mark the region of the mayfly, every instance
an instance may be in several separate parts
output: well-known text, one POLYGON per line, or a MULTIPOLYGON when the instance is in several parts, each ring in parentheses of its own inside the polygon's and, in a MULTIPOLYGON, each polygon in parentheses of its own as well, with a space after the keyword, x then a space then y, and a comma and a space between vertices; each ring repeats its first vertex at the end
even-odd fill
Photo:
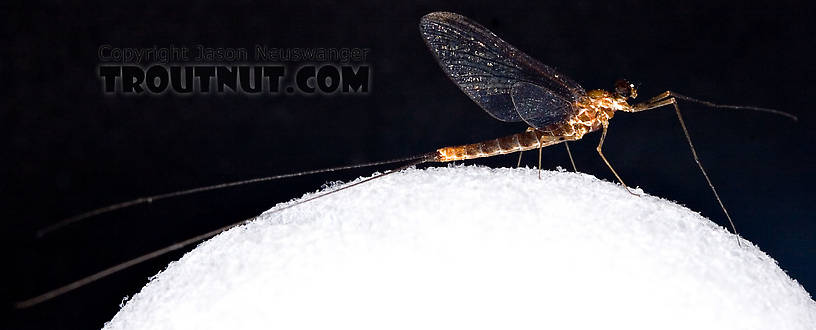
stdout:
MULTIPOLYGON (((447 12, 434 12, 424 16, 420 23, 421 36, 445 73, 459 88, 492 117, 505 122, 524 122, 529 126, 525 131, 508 136, 471 144, 440 148, 433 152, 412 157, 287 174, 226 183, 145 197, 96 209, 61 221, 40 231, 40 236, 75 222, 105 213, 136 205, 173 197, 252 183, 341 170, 388 164, 404 163, 402 167, 299 201, 277 211, 308 202, 423 163, 439 163, 493 156, 538 149, 540 171, 541 165, 541 150, 545 147, 582 139, 588 133, 600 130, 601 134, 596 150, 600 157, 625 189, 631 192, 603 153, 603 145, 611 120, 617 111, 638 112, 669 106, 673 108, 680 123, 694 159, 730 224, 733 231, 737 234, 734 224, 696 153, 678 105, 678 100, 698 103, 712 108, 741 109, 768 112, 797 120, 796 116, 777 110, 746 106, 720 105, 667 91, 642 103, 630 104, 630 100, 637 97, 635 85, 624 80, 616 81, 613 91, 597 90, 587 91, 576 82, 515 48, 481 25, 461 15, 447 12)), ((120 264, 41 295, 15 304, 20 308, 28 307, 53 298, 134 265, 213 236, 230 228, 250 221, 246 220, 186 240, 120 264)))

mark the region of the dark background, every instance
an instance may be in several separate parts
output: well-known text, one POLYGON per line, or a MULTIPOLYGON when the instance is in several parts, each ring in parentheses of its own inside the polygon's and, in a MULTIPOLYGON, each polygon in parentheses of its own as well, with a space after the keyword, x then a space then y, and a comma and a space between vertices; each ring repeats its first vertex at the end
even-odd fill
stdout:
MULTIPOLYGON (((590 2, 531 1, 525 4, 503 0, 469 4, 324 1, 308 4, 238 1, 228 5, 166 4, 87 4, 83 6, 44 4, 3 4, 0 129, 0 205, 6 256, 3 320, 12 328, 99 328, 116 313, 121 300, 138 292, 151 276, 184 253, 180 251, 133 268, 27 310, 12 310, 11 302, 33 296, 125 260, 181 240, 257 214, 281 202, 315 190, 327 181, 351 179, 374 172, 374 168, 292 179, 175 199, 101 216, 40 239, 33 238, 36 229, 87 209, 142 196, 232 180, 415 155, 446 145, 467 143, 520 131, 525 126, 498 122, 481 110, 444 76, 422 41, 417 26, 421 15, 438 10, 454 11, 473 18, 525 52, 581 82, 587 89, 608 88, 621 76, 640 83, 643 99, 668 89, 715 102, 773 107, 797 114, 800 122, 757 112, 717 111, 692 104, 680 104, 699 152, 743 236, 756 244, 811 293, 816 292, 813 154, 814 37, 812 4, 778 1, 768 3, 660 1, 590 2), (248 48, 257 43, 275 47, 369 47, 373 90, 367 95, 306 96, 292 95, 249 97, 243 95, 147 96, 104 96, 96 73, 98 45, 109 44, 119 47, 164 47, 174 45, 248 48)), ((615 116, 604 150, 626 182, 658 196, 677 201, 723 225, 728 225, 693 161, 673 111, 667 110, 615 116)), ((608 180, 615 179, 594 152, 599 133, 571 145, 580 171, 608 180)), ((570 167, 562 146, 545 150, 545 167, 570 167)), ((493 166, 515 166, 516 155, 468 162, 493 166)), ((525 163, 533 165, 536 158, 529 152, 525 163)))

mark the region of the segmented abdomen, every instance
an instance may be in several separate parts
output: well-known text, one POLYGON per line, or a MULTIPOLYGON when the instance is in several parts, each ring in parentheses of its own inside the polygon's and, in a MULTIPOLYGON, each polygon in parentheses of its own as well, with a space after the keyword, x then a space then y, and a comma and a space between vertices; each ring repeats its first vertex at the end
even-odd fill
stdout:
POLYGON ((580 104, 576 105, 579 109, 578 113, 568 120, 545 126, 540 129, 529 129, 524 132, 500 138, 477 143, 443 148, 437 150, 435 155, 431 156, 430 161, 445 162, 493 156, 528 150, 548 146, 562 142, 581 139, 585 134, 599 129, 608 124, 608 120, 612 117, 615 111, 629 106, 624 101, 616 100, 607 92, 601 91, 590 91, 598 95, 590 97, 591 104, 585 105, 580 104))
POLYGON ((433 161, 440 162, 445 162, 478 158, 505 154, 539 148, 539 141, 541 141, 541 147, 545 147, 551 145, 559 143, 567 139, 566 137, 548 135, 541 131, 531 129, 523 132, 504 137, 471 144, 441 148, 436 151, 436 155, 433 161))

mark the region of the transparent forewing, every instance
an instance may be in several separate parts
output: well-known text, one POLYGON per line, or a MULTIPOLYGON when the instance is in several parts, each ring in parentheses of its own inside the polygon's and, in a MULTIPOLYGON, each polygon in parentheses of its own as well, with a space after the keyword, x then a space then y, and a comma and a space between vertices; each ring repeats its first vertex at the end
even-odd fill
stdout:
POLYGON ((493 33, 477 23, 461 15, 444 12, 435 12, 424 16, 421 21, 420 28, 427 45, 435 56, 443 70, 467 95, 491 115, 499 120, 513 122, 522 120, 514 106, 510 94, 512 86, 519 82, 527 82, 547 88, 564 99, 573 101, 585 95, 584 89, 574 81, 532 58, 501 39, 493 33))
POLYGON ((511 98, 519 117, 530 126, 539 129, 543 129, 548 125, 569 120, 573 112, 573 102, 564 98, 556 93, 546 88, 525 82, 520 82, 515 84, 511 88, 511 98))

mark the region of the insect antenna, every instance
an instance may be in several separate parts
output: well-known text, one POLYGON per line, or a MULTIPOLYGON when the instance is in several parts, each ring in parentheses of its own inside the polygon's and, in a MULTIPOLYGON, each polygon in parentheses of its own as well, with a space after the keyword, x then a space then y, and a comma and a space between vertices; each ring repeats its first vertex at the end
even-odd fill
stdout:
POLYGON ((652 98, 645 102, 634 105, 630 112, 637 112, 649 110, 665 106, 673 102, 670 100, 673 98, 689 102, 700 104, 709 107, 717 109, 749 110, 753 111, 764 112, 786 117, 795 121, 798 121, 798 117, 790 113, 783 111, 774 109, 751 106, 737 105, 729 105, 719 104, 682 95, 672 91, 666 91, 652 98))
POLYGON ((798 121, 798 117, 790 113, 774 109, 764 108, 751 106, 731 105, 723 105, 697 99, 671 92, 670 95, 678 99, 703 105, 714 108, 728 109, 745 110, 750 110, 754 111, 765 112, 782 116, 787 117, 795 121, 798 121))
MULTIPOLYGON (((254 217, 225 226, 176 243, 118 264, 60 287, 31 298, 14 303, 15 308, 20 309, 28 308, 52 299, 111 275, 139 264, 214 236, 231 228, 245 224, 258 217, 254 217)), ((412 161, 391 171, 382 173, 336 189, 304 199, 294 203, 274 209, 272 213, 279 212, 353 187, 412 167, 432 160, 435 154, 427 154, 423 155, 396 160, 334 168, 332 170, 370 166, 393 163, 403 161, 412 161)), ((303 172, 299 173, 321 173, 329 170, 330 169, 303 172)))
POLYGON ((63 219, 51 225, 44 227, 37 231, 36 236, 39 238, 70 225, 92 217, 127 208, 142 204, 146 204, 161 200, 215 190, 244 185, 264 182, 308 175, 367 167, 412 161, 425 158, 428 156, 423 154, 416 156, 375 162, 334 167, 270 176, 249 179, 222 183, 149 196, 142 197, 101 207, 63 219))

